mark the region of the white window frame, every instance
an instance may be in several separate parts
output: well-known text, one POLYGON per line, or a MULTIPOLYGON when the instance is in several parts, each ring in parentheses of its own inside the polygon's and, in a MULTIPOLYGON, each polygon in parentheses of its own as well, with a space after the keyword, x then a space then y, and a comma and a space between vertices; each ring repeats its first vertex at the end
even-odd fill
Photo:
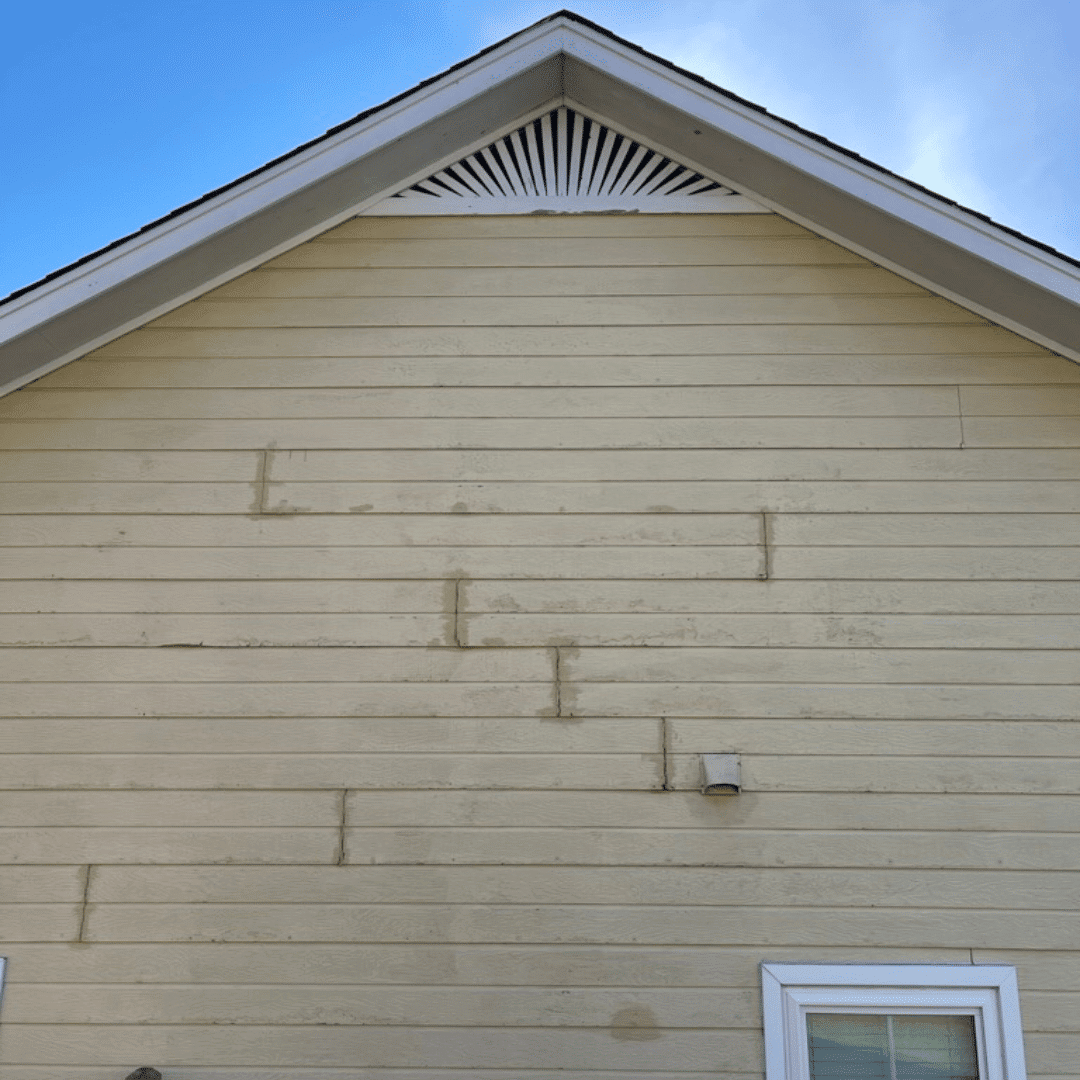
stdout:
POLYGON ((766 1080, 810 1080, 806 1014, 812 1012, 973 1015, 979 1055, 980 1080, 1026 1080, 1017 978, 1013 967, 985 965, 831 965, 762 963, 763 1012, 765 1036, 766 1080))

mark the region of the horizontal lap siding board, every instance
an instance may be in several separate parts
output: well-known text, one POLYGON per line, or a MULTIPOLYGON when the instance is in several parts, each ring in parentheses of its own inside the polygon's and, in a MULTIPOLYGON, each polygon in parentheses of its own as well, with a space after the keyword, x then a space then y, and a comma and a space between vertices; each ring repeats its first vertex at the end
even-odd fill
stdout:
POLYGON ((895 323, 889 321, 864 324, 731 324, 716 328, 707 325, 619 326, 370 327, 193 329, 170 329, 154 326, 120 339, 98 355, 109 358, 196 358, 277 356, 293 358, 347 356, 580 356, 621 354, 630 356, 713 355, 717 353, 859 355, 868 352, 900 355, 923 354, 1017 353, 1023 342, 1007 330, 973 321, 944 324, 895 323))
POLYGON ((1080 368, 778 216, 357 218, 0 401, 0 906, 7 971, 1 1070, 13 1080, 111 1080, 144 1063, 189 1080, 553 1079, 568 1072, 595 1080, 761 1077, 758 963, 1015 963, 1020 973, 1029 1073, 1059 1080, 1079 1076, 1080 923, 1075 649, 1080 645, 1080 368), (730 800, 698 795, 700 753, 741 753, 744 793, 730 800))
POLYGON ((466 418, 551 417, 625 418, 782 416, 956 416, 957 404, 955 389, 942 387, 797 387, 785 388, 748 387, 679 389, 668 387, 550 389, 546 388, 478 389, 452 387, 425 391, 413 389, 348 391, 228 390, 56 391, 12 399, 17 419, 242 418, 321 419, 331 417, 360 418, 365 420, 458 416, 466 418))
POLYGON ((1064 371, 1058 357, 1027 352, 1019 339, 1003 352, 962 355, 910 354, 885 357, 872 353, 837 355, 775 354, 752 356, 724 352, 719 341, 713 354, 648 356, 592 355, 586 371, 576 356, 535 356, 367 357, 360 368, 348 357, 306 356, 302 365, 287 357, 215 358, 211 366, 200 360, 171 357, 164 362, 154 359, 98 357, 97 353, 48 375, 50 389, 262 388, 289 388, 469 386, 590 386, 843 385, 980 385, 1007 386, 1040 380, 1068 385, 1080 382, 1080 366, 1069 364, 1064 371))

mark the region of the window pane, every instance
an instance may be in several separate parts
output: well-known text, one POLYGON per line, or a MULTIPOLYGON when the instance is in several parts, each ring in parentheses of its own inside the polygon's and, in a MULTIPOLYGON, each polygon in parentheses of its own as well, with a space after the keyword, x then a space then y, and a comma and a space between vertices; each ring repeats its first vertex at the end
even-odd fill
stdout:
POLYGON ((811 1080, 891 1080, 889 1057, 887 1020, 885 1016, 846 1014, 810 1013, 807 1018, 811 1080))
POLYGON ((979 1080, 974 1019, 971 1015, 878 1015, 831 1013, 807 1013, 810 1080, 979 1080))
POLYGON ((894 1049, 896 1062, 896 1080, 978 1080, 974 1019, 970 1016, 926 1015, 918 1016, 892 1016, 894 1049))

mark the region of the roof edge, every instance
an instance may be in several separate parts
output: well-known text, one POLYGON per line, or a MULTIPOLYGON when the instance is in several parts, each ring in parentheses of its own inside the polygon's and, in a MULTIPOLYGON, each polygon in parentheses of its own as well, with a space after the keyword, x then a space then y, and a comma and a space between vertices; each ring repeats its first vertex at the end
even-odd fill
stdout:
POLYGON ((1009 251, 1021 254, 1028 265, 1009 268, 1080 304, 1080 260, 1073 258, 903 177, 717 86, 577 16, 589 45, 606 45, 610 59, 576 39, 567 40, 568 55, 716 127, 868 203, 961 246, 990 257, 1009 251))
MULTIPOLYGON (((329 184, 359 162, 400 155, 415 167, 416 140, 477 102, 469 116, 472 137, 551 97, 569 96, 648 136, 635 117, 666 117, 663 142, 705 165, 751 198, 871 257, 884 256, 884 264, 1075 360, 1080 361, 1080 262, 902 178, 652 54, 575 13, 563 9, 220 188, 0 301, 0 385, 0 394, 30 381, 199 293, 190 289, 140 309, 118 308, 110 330, 89 310, 123 288, 134 297, 145 291, 141 284, 234 229, 329 184), (850 210, 877 216, 877 236, 927 237, 944 253, 930 273, 837 228, 835 205, 829 214, 790 198, 796 176, 821 190, 820 206, 845 200, 850 210), (1010 295, 998 280, 973 297, 964 287, 965 268, 977 266, 982 274, 1021 284, 1033 301, 1002 310, 995 299, 1010 295), (99 329, 74 346, 68 332, 81 324, 99 329), (711 138, 700 138, 705 127, 716 146, 711 159, 701 152, 711 138), (748 160, 756 160, 757 176, 745 174, 748 160)), ((321 215, 314 196, 285 249, 335 225, 368 204, 365 197, 321 215)), ((254 255, 216 274, 211 267, 202 283, 203 291, 259 263, 254 255)), ((279 250, 266 248, 260 257, 271 258, 279 250)))
POLYGON ((0 298, 0 308, 84 265, 125 245, 212 200, 248 182, 312 148, 361 123, 376 114, 390 108, 502 47, 514 39, 559 17, 581 19, 569 11, 560 11, 508 36, 377 105, 363 111, 230 181, 215 188, 181 205, 138 228, 19 288, 0 298))
MULTIPOLYGON (((492 67, 498 65, 498 78, 506 79, 560 51, 562 45, 552 16, 516 33, 381 104, 367 110, 243 176, 180 207, 139 229, 17 291, 0 301, 0 342, 14 335, 5 323, 13 313, 71 286, 74 281, 83 281, 85 289, 73 302, 84 303, 88 295, 102 287, 100 282, 85 282, 91 265, 111 283, 127 275, 107 272, 136 252, 159 246, 166 250, 149 255, 150 259, 167 258, 177 247, 196 242, 209 230, 234 225, 238 220, 394 139, 485 89, 492 67), (161 243, 167 237, 178 237, 178 245, 161 243)), ((146 269, 143 258, 136 272, 146 269)))

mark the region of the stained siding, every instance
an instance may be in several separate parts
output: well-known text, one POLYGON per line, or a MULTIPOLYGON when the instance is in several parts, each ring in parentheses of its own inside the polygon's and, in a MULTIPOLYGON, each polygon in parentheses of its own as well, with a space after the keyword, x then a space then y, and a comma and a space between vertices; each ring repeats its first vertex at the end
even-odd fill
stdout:
POLYGON ((1019 968, 1030 1074, 1049 1080, 1080 1076, 1080 920, 1075 650, 1080 642, 1080 369, 776 216, 358 219, 0 401, 1 614, 0 922, 9 964, 0 1043, 3 1080, 111 1080, 146 1062, 173 1080, 474 1080, 728 1078, 761 1076, 759 961, 1015 963, 1019 968), (696 794, 699 753, 740 752, 746 791, 734 800, 696 794))

